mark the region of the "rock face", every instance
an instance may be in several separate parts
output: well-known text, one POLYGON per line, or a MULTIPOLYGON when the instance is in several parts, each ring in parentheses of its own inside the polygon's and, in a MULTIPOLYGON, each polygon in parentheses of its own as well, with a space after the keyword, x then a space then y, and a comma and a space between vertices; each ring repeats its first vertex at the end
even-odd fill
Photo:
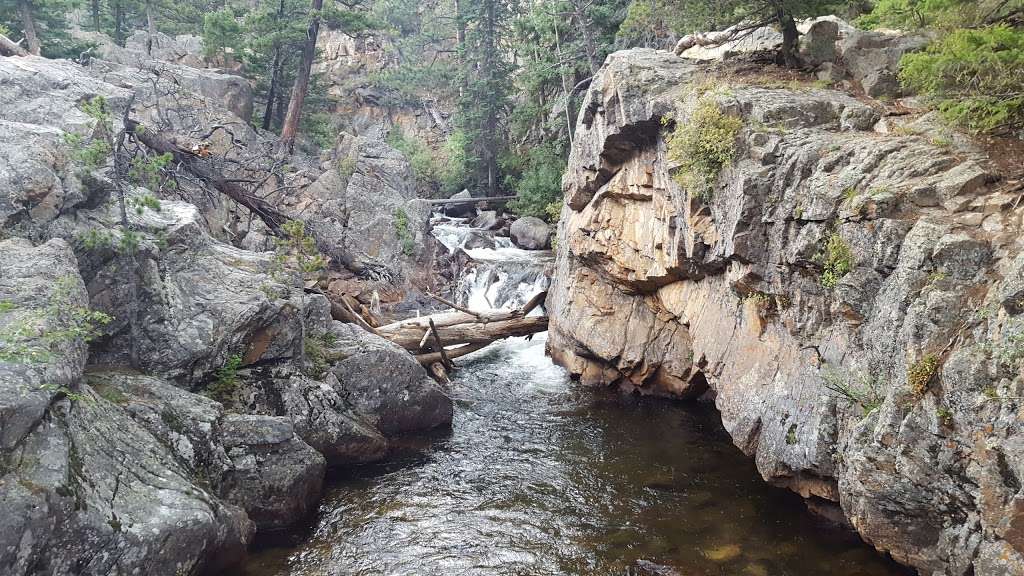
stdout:
POLYGON ((540 250, 550 247, 550 241, 551 231, 549 226, 544 222, 538 218, 529 216, 520 218, 513 222, 510 229, 510 235, 514 244, 519 247, 530 250, 540 250))
POLYGON ((639 49, 612 54, 586 94, 567 173, 554 280, 547 307, 551 315, 550 354, 586 382, 675 397, 713 396, 725 426, 741 449, 755 458, 763 478, 819 502, 834 502, 866 540, 924 574, 1021 575, 1024 559, 1023 431, 1020 424, 1022 338, 1020 208, 1000 187, 977 149, 937 149, 926 135, 886 135, 869 131, 880 115, 871 107, 838 91, 769 89, 737 83, 702 95, 690 87, 721 65, 688 62, 668 53, 639 49), (689 193, 672 178, 679 167, 667 157, 666 138, 674 123, 685 123, 701 99, 744 122, 736 140, 736 161, 720 173, 709 197, 689 193))
POLYGON ((88 302, 70 247, 56 239, 34 249, 29 242, 17 239, 0 243, 0 299, 7 304, 0 320, 3 344, 0 368, 2 435, 0 481, 0 567, 4 574, 134 573, 172 574, 214 571, 241 558, 253 529, 244 511, 218 500, 191 480, 189 470, 176 460, 168 448, 121 410, 81 381, 87 353, 83 342, 61 336, 77 326, 78 313, 88 302), (36 330, 21 330, 27 324, 36 330))
MULTIPOLYGON (((88 66, 36 57, 0 58, 0 240, 0 573, 6 575, 219 574, 243 558, 255 532, 293 527, 316 508, 327 466, 341 467, 386 459, 393 437, 450 424, 452 402, 410 354, 359 328, 333 323, 327 297, 306 292, 302 276, 247 211, 188 176, 173 192, 131 169, 116 183, 109 154, 84 161, 81 151, 121 129, 126 110, 146 126, 187 142, 202 129, 218 126, 200 144, 250 169, 273 143, 247 125, 252 102, 244 79, 188 66, 194 45, 160 36, 155 54, 162 62, 138 57, 138 39, 100 54, 129 64, 94 58, 88 66), (88 112, 102 101, 103 114, 88 112), (118 192, 127 200, 123 217, 118 192)), ((295 154, 268 186, 283 189, 276 206, 301 221, 334 261, 338 280, 392 290, 417 259, 428 259, 428 206, 415 198, 408 161, 383 142, 351 140, 343 155, 352 163, 324 168, 328 158, 295 154)))

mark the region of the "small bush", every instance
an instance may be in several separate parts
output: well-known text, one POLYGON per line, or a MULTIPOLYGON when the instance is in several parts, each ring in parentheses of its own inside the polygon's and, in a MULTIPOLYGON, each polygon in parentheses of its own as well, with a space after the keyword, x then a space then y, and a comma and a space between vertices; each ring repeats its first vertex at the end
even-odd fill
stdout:
POLYGON ((852 376, 834 369, 826 369, 823 374, 824 385, 826 389, 834 393, 840 398, 858 405, 862 408, 864 416, 879 408, 885 399, 876 380, 866 375, 852 376))
POLYGON ((822 286, 829 289, 834 289, 842 278, 852 270, 854 261, 852 251, 848 245, 838 233, 834 233, 829 236, 823 249, 817 256, 816 260, 822 267, 822 272, 820 277, 822 286))
POLYGON ((299 220, 291 220, 282 225, 283 237, 275 239, 276 245, 273 274, 278 275, 286 270, 299 273, 305 280, 316 275, 327 267, 327 260, 318 250, 315 239, 306 233, 305 223, 299 220))
POLYGON ((685 122, 677 122, 675 130, 668 138, 668 157, 681 165, 675 176, 676 181, 696 196, 705 200, 711 197, 714 184, 722 170, 733 162, 736 154, 736 137, 743 124, 741 119, 724 114, 712 99, 702 99, 685 122))
POLYGON ((1024 32, 1005 26, 994 26, 989 28, 956 30, 934 43, 924 52, 906 54, 901 61, 900 78, 904 85, 931 98, 943 116, 949 121, 976 132, 992 132, 1018 128, 1024 125, 1024 32))
POLYGON ((520 176, 511 180, 508 186, 516 191, 517 198, 508 204, 507 209, 519 216, 532 216, 556 223, 561 209, 562 194, 561 181, 566 162, 565 154, 559 145, 548 144, 534 147, 524 156, 518 157, 520 176))
POLYGON ((318 379, 322 377, 330 366, 330 363, 327 356, 327 349, 333 346, 336 342, 336 336, 332 333, 329 332, 320 334, 308 334, 304 341, 304 351, 310 367, 309 375, 318 379))
POLYGON ((396 233, 401 243, 403 255, 412 257, 415 253, 415 241, 409 226, 408 214, 401 208, 396 208, 393 214, 393 217, 396 233))
POLYGON ((232 355, 225 363, 222 367, 216 370, 213 383, 207 388, 207 392, 210 397, 222 403, 228 401, 237 389, 240 381, 238 374, 239 369, 244 361, 240 355, 232 355))
POLYGON ((927 392, 930 383, 936 372, 939 365, 939 358, 934 354, 927 354, 909 367, 907 373, 907 380, 910 387, 916 396, 920 396, 927 392))
POLYGON ((439 195, 441 189, 445 171, 444 160, 441 155, 433 150, 424 142, 412 136, 406 135, 401 129, 395 128, 388 136, 387 143, 404 154, 409 161, 416 180, 417 189, 422 197, 435 197, 439 195))

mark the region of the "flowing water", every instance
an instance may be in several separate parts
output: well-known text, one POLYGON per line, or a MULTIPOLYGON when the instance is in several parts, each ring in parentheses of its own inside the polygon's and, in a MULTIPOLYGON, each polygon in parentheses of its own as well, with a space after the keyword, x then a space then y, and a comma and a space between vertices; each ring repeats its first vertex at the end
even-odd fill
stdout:
MULTIPOLYGON (((751 461, 732 445, 712 406, 624 396, 582 387, 544 357, 544 335, 532 339, 501 342, 463 360, 451 390, 456 407, 452 431, 407 447, 406 456, 387 465, 357 470, 335 478, 310 529, 256 552, 247 569, 250 576, 289 575, 633 575, 648 574, 781 576, 785 575, 882 576, 906 574, 847 531, 831 527, 807 512, 799 496, 764 484, 751 461)), ((500 245, 466 275, 464 297, 513 304, 546 285, 532 270, 543 269, 545 255, 530 256, 500 245)))

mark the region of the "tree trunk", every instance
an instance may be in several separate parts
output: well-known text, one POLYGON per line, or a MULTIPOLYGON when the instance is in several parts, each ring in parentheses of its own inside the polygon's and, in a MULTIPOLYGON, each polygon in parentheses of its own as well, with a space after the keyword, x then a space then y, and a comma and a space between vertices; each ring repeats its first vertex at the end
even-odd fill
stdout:
POLYGON ((171 154, 175 162, 200 179, 212 186, 218 191, 246 208, 264 222, 272 233, 277 235, 288 218, 272 205, 243 187, 237 181, 230 179, 217 169, 214 163, 180 147, 160 134, 134 120, 125 119, 125 130, 134 136, 138 141, 158 154, 171 154))
MULTIPOLYGON (((438 336, 442 346, 450 346, 466 344, 485 344, 509 337, 524 336, 546 331, 548 326, 548 318, 544 316, 531 316, 533 317, 516 318, 486 322, 469 322, 445 326, 438 326, 438 336)), ((425 348, 430 335, 430 326, 404 325, 393 331, 386 327, 377 328, 378 334, 409 351, 420 351, 425 348)))
POLYGON ((483 38, 483 73, 485 85, 484 119, 482 127, 482 152, 486 185, 486 196, 497 196, 497 146, 496 137, 498 112, 496 98, 496 36, 495 0, 484 0, 484 17, 481 23, 483 38))
POLYGON ((307 32, 307 38, 303 50, 302 57, 292 91, 287 113, 282 128, 279 145, 282 151, 292 152, 297 133, 305 98, 308 91, 312 66, 314 62, 316 51, 316 44, 320 23, 320 12, 323 6, 323 0, 312 0, 311 7, 311 20, 307 32))
POLYGON ((148 35, 147 40, 147 54, 151 55, 154 44, 156 41, 157 30, 155 20, 155 12, 153 4, 154 0, 147 0, 145 4, 145 9, 147 21, 147 31, 148 35))
POLYGON ((591 27, 589 19, 585 13, 585 8, 580 0, 572 0, 572 4, 575 18, 579 26, 580 33, 584 40, 584 46, 587 52, 591 75, 596 74, 601 64, 598 58, 598 50, 591 27))
POLYGON ((775 4, 777 21, 783 35, 783 40, 780 52, 782 63, 786 66, 792 68, 798 67, 800 63, 797 53, 799 37, 799 32, 792 15, 787 12, 782 2, 776 1, 775 4))
POLYGON ((101 28, 100 13, 100 0, 91 0, 91 12, 93 27, 94 32, 99 32, 101 28))
POLYGON ((0 34, 0 56, 26 56, 30 54, 27 51, 4 35, 0 34))
POLYGON ((115 43, 119 46, 124 47, 125 43, 124 12, 122 4, 122 0, 115 0, 113 4, 114 30, 114 35, 115 43))
POLYGON ((280 48, 275 46, 273 63, 272 64, 271 76, 266 105, 262 123, 262 130, 269 130, 271 125, 274 106, 277 95, 278 84, 279 80, 280 48))
POLYGON ((40 55, 41 51, 41 47, 30 5, 28 0, 19 0, 18 5, 23 27, 28 53, 35 55, 40 55))

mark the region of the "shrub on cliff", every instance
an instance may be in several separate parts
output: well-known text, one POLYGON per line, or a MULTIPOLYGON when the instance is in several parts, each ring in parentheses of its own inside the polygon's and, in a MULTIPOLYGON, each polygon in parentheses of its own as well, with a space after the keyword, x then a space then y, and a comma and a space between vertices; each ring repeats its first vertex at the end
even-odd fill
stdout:
POLYGON ((675 180, 693 195, 704 200, 710 199, 713 192, 713 186, 722 170, 733 162, 736 154, 736 137, 743 124, 741 119, 725 114, 711 98, 701 100, 685 121, 678 121, 674 131, 668 138, 668 158, 680 165, 674 176, 675 180))
POLYGON ((1024 126, 1024 32, 1002 25, 981 29, 964 29, 955 31, 934 43, 925 52, 908 54, 902 58, 900 77, 904 85, 932 98, 940 112, 949 120, 976 132, 989 132, 1011 130, 1024 126))

